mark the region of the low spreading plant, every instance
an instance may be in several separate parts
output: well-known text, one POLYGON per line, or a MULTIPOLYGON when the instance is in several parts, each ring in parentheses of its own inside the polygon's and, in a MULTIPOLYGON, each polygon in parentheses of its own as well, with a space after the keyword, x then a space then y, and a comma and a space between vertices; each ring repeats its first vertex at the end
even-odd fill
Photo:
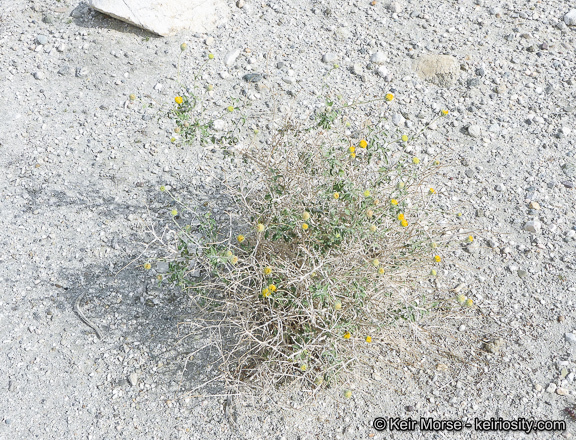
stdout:
POLYGON ((447 305, 444 300, 423 295, 418 283, 437 274, 453 216, 443 211, 437 201, 441 196, 430 185, 440 166, 438 161, 424 161, 401 150, 407 136, 391 140, 382 131, 372 130, 366 138, 354 140, 345 134, 345 123, 334 116, 330 130, 325 129, 325 119, 322 115, 311 128, 302 127, 289 120, 273 137, 270 146, 250 146, 242 155, 256 170, 226 191, 234 202, 237 221, 233 226, 219 225, 210 212, 196 217, 200 227, 183 226, 180 230, 177 258, 171 266, 173 280, 189 290, 197 302, 220 328, 231 329, 235 343, 228 342, 220 369, 229 379, 258 383, 299 380, 314 387, 346 376, 370 346, 388 340, 386 334, 400 322, 415 322, 447 305), (198 277, 186 276, 193 271, 198 277))

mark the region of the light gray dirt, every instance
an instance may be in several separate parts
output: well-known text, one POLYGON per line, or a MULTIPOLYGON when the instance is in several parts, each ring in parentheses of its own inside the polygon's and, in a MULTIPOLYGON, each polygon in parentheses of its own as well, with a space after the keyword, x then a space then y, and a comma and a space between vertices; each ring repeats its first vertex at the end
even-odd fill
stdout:
POLYGON ((575 5, 565 1, 499 3, 492 0, 367 2, 363 1, 246 1, 241 9, 231 2, 232 19, 213 33, 161 38, 96 13, 76 1, 2 0, 0 14, 0 439, 206 439, 525 438, 523 433, 377 432, 372 426, 373 417, 423 417, 466 420, 489 417, 568 420, 566 433, 541 433, 538 438, 571 437, 576 425, 563 412, 575 398, 576 256, 576 27, 564 24, 564 17, 575 5), (325 82, 337 94, 375 98, 392 91, 390 128, 400 133, 417 131, 444 107, 452 112, 413 145, 414 153, 425 159, 446 154, 456 158, 436 188, 477 227, 479 248, 458 252, 439 274, 439 281, 452 288, 464 283, 463 291, 497 324, 478 329, 466 322, 446 322, 453 332, 468 332, 488 341, 502 337, 505 345, 478 346, 478 361, 451 364, 445 372, 427 358, 411 366, 395 365, 396 353, 383 350, 365 380, 352 384, 353 397, 346 401, 338 390, 325 391, 299 410, 307 395, 295 389, 269 393, 264 401, 196 396, 195 388, 218 373, 206 354, 186 360, 211 337, 193 327, 194 312, 184 294, 154 282, 159 266, 146 273, 137 259, 151 237, 142 226, 147 221, 162 231, 173 205, 158 186, 169 185, 196 206, 217 207, 221 196, 217 180, 241 171, 241 161, 220 148, 171 144, 174 125, 165 113, 182 89, 178 84, 177 65, 182 41, 189 45, 181 60, 181 81, 188 85, 210 52, 216 59, 206 64, 197 83, 206 101, 206 113, 223 129, 232 122, 225 109, 236 102, 252 127, 265 132, 272 113, 303 115, 324 105, 325 82), (418 78, 412 67, 415 59, 425 54, 452 55, 461 66, 456 75, 429 81, 418 78), (75 299, 84 313, 103 332, 101 341, 75 312, 75 299), (256 84, 242 79, 250 72, 268 75, 256 84), (223 59, 236 48, 241 54, 226 67, 223 59), (376 51, 387 56, 384 64, 369 63, 376 51), (341 66, 324 78, 335 62, 341 66))

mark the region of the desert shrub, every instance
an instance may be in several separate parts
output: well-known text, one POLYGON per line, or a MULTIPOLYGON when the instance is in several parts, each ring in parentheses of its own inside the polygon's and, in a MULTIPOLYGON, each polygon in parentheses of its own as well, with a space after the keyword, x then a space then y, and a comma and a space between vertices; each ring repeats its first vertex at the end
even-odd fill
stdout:
POLYGON ((459 305, 451 297, 425 294, 419 283, 435 276, 454 237, 455 216, 443 210, 433 183, 441 166, 439 160, 419 158, 407 152, 414 139, 407 136, 388 133, 381 124, 367 125, 361 137, 354 137, 348 130, 349 114, 358 110, 331 102, 310 122, 302 123, 288 117, 267 144, 254 142, 241 152, 247 171, 240 180, 227 185, 226 195, 233 201, 235 222, 220 224, 213 213, 194 214, 196 220, 186 225, 178 224, 177 255, 170 261, 171 279, 186 289, 205 312, 206 323, 221 334, 221 360, 219 368, 229 381, 256 384, 298 381, 312 387, 340 381, 378 344, 388 343, 400 323, 420 321, 424 317, 459 305))

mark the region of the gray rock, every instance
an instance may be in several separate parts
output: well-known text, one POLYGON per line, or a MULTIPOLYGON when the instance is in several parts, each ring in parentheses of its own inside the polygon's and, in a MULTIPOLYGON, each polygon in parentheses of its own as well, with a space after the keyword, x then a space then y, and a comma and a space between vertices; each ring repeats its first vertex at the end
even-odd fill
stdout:
POLYGON ((243 79, 246 81, 251 83, 255 83, 260 81, 263 79, 263 75, 261 74, 255 73, 252 73, 244 75, 243 79))
POLYGON ((167 262, 161 261, 156 263, 156 271, 159 273, 167 273, 169 270, 169 263, 167 262))
POLYGON ((41 45, 46 45, 48 42, 48 37, 44 35, 37 35, 36 38, 36 42, 41 45))
POLYGON ((564 23, 569 26, 576 26, 576 9, 571 9, 564 17, 564 23))
POLYGON ((469 135, 475 138, 477 138, 481 137, 482 133, 482 128, 478 125, 470 125, 467 130, 469 135))
POLYGON ((385 54, 381 52, 377 52, 373 54, 372 54, 370 58, 370 62, 371 62, 378 65, 384 64, 387 60, 387 58, 385 54))
POLYGON ((505 345, 505 341, 501 338, 499 338, 492 341, 485 343, 484 342, 483 349, 486 351, 493 354, 497 354, 505 345))
POLYGON ((495 190, 499 192, 504 192, 505 190, 505 186, 502 184, 500 183, 495 186, 495 190))
POLYGON ((225 65, 229 67, 230 66, 234 63, 240 54, 240 49, 234 49, 225 55, 223 60, 225 65))
POLYGON ((53 24, 54 22, 54 20, 52 16, 48 14, 45 14, 43 17, 42 21, 47 24, 53 24))
POLYGON ((338 55, 335 53, 330 52, 325 54, 324 54, 322 58, 322 62, 326 63, 331 64, 335 63, 338 59, 338 55))
POLYGON ((62 76, 65 76, 70 75, 72 70, 71 70, 70 66, 66 65, 64 65, 58 70, 58 74, 62 76))
POLYGON ((572 344, 576 344, 576 334, 572 333, 565 333, 565 339, 568 343, 572 344))
POLYGON ((524 230, 533 233, 539 233, 541 229, 541 222, 537 220, 532 220, 527 222, 526 222, 524 226, 524 230))
POLYGON ((455 57, 448 55, 436 55, 430 54, 421 56, 413 62, 413 69, 420 77, 437 85, 437 86, 446 88, 455 85, 460 75, 460 65, 455 57))
POLYGON ((566 163, 562 165, 562 169, 564 173, 567 177, 572 178, 576 177, 576 165, 575 165, 571 163, 566 163))
POLYGON ((547 388, 546 391, 546 392, 550 393, 554 393, 556 391, 557 385, 553 383, 550 383, 547 388))
POLYGON ((562 185, 563 185, 567 188, 571 189, 575 187, 575 186, 574 182, 569 180, 564 180, 566 181, 561 181, 562 185))

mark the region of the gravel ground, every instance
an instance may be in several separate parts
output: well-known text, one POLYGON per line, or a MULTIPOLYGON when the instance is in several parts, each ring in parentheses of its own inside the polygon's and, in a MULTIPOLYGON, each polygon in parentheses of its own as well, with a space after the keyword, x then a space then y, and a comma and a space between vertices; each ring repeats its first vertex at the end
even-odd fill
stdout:
POLYGON ((0 306, 0 439, 202 439, 524 438, 526 434, 510 432, 377 432, 372 426, 373 417, 428 417, 464 420, 489 417, 567 420, 566 432, 539 433, 539 438, 570 438, 576 427, 563 410, 575 401, 576 293, 576 27, 566 15, 574 5, 564 1, 498 3, 490 0, 369 2, 365 1, 251 1, 231 4, 232 19, 212 33, 160 38, 90 10, 85 4, 72 1, 3 0, 0 10, 0 306), (133 261, 150 238, 142 224, 163 226, 172 204, 158 192, 159 185, 169 185, 196 206, 217 206, 220 195, 218 180, 242 171, 240 163, 230 152, 208 146, 184 147, 170 141, 174 126, 165 113, 180 89, 177 70, 181 42, 189 44, 181 59, 181 79, 188 82, 211 52, 216 58, 206 64, 197 81, 205 99, 205 111, 224 133, 231 120, 224 110, 236 102, 248 120, 247 127, 267 130, 273 116, 294 112, 302 118, 324 104, 324 83, 347 96, 381 97, 391 91, 396 97, 388 108, 391 130, 418 131, 443 107, 451 112, 411 147, 424 159, 445 154, 455 158, 437 188, 479 229, 477 244, 456 254, 458 264, 447 265, 438 278, 445 287, 460 286, 491 321, 445 323, 455 332, 469 333, 470 340, 502 338, 504 344, 488 352, 478 345, 478 359, 441 367, 425 357, 410 366, 397 363, 397 353, 382 350, 365 379, 353 383, 353 398, 344 400, 334 390, 318 394, 312 402, 301 390, 272 391, 264 398, 197 397, 197 386, 215 375, 205 358, 186 361, 210 337, 198 331, 181 341, 187 332, 181 324, 195 320, 185 296, 154 283, 154 274, 165 270, 161 265, 146 273, 133 261), (440 61, 446 70, 427 79, 418 77, 416 62, 425 56, 450 55, 440 61), (102 340, 80 320, 73 307, 79 294, 82 312, 102 329, 102 340), (248 72, 265 75, 253 84, 243 79, 248 72), (324 77, 336 62, 340 67, 324 77))

